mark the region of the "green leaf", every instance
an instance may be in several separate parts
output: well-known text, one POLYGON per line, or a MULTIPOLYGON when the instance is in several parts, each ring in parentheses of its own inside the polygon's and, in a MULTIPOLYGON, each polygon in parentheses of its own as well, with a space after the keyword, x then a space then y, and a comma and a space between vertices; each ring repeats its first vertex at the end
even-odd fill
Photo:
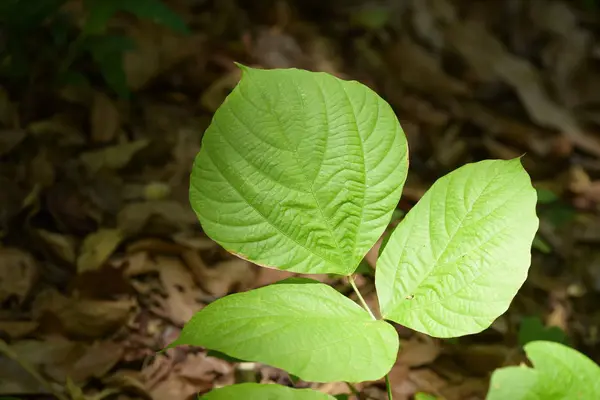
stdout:
POLYGON ((489 390, 486 400, 542 400, 596 399, 600 390, 600 367, 583 354, 562 344, 543 341, 531 342, 525 346, 525 352, 535 368, 519 367, 510 367, 499 369, 493 373, 489 390))
POLYGON ((243 383, 228 386, 214 390, 201 397, 202 400, 230 400, 234 399, 257 400, 334 400, 333 397, 324 393, 309 389, 295 389, 280 385, 272 384, 243 383))
POLYGON ((95 34, 104 32, 108 22, 113 15, 120 11, 126 11, 140 18, 144 18, 163 25, 175 31, 183 33, 189 33, 188 27, 178 14, 173 11, 160 0, 85 0, 84 3, 89 15, 84 28, 85 32, 95 34))
POLYGON ((548 189, 542 188, 536 188, 536 190, 538 198, 538 204, 547 204, 555 202, 559 200, 559 197, 552 191, 548 189))
POLYGON ((566 343, 568 339, 567 335, 561 328, 554 326, 547 327, 543 324, 541 319, 537 317, 525 317, 521 322, 518 333, 518 338, 519 344, 523 346, 530 342, 543 340, 544 341, 548 341, 562 343, 566 343))
POLYGON ((437 337, 455 337, 479 332, 490 326, 494 319, 504 313, 526 278, 531 258, 531 245, 538 226, 538 219, 535 213, 536 193, 519 159, 507 160, 489 160, 466 165, 439 179, 408 214, 395 230, 382 253, 376 269, 376 286, 383 317, 418 331, 437 337))
POLYGON ((437 400, 437 397, 434 396, 423 392, 419 392, 415 394, 414 399, 415 400, 437 400))
POLYGON ((178 14, 165 5, 164 1, 158 0, 121 0, 120 6, 122 10, 129 12, 140 18, 148 19, 156 23, 161 24, 177 32, 184 33, 189 33, 189 29, 186 24, 178 14))
POLYGON ((201 151, 196 158, 191 178, 190 199, 205 232, 227 250, 261 265, 303 273, 330 273, 344 275, 352 273, 385 229, 399 200, 408 167, 406 138, 390 106, 369 88, 357 82, 341 80, 328 74, 294 69, 259 70, 241 66, 243 73, 241 81, 217 111, 203 138, 201 151))
POLYGON ((123 56, 124 52, 135 48, 135 44, 130 38, 116 35, 102 35, 98 36, 92 36, 86 39, 85 48, 91 54, 103 77, 112 90, 118 95, 123 98, 128 98, 130 93, 128 86, 127 77, 123 68, 123 56))
POLYGON ((355 382, 380 379, 390 370, 396 359, 399 343, 395 329, 385 321, 374 320, 358 305, 329 286, 321 283, 273 285, 250 291, 231 295, 215 301, 193 316, 183 329, 179 338, 169 346, 186 345, 200 346, 219 351, 235 358, 267 364, 283 369, 305 381, 321 382, 340 381, 355 382))

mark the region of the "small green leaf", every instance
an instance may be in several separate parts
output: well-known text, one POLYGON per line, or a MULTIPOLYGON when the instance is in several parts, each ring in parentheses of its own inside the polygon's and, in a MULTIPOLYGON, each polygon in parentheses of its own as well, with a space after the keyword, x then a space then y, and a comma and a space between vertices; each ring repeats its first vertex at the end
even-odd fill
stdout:
POLYGON ((175 13, 160 0, 85 0, 84 3, 89 15, 84 28, 85 32, 92 34, 96 34, 104 32, 108 22, 113 15, 120 11, 126 11, 140 18, 148 19, 181 33, 189 33, 188 27, 178 14, 175 13))
POLYGON ((128 86, 127 77, 123 68, 123 56, 124 52, 135 48, 135 44, 130 38, 116 35, 103 35, 99 36, 92 36, 87 39, 85 43, 85 48, 91 55, 97 65, 103 77, 112 90, 118 95, 123 98, 128 98, 130 93, 128 86))
POLYGON ((261 265, 302 273, 330 273, 345 275, 352 273, 385 229, 399 200, 408 168, 406 139, 396 117, 389 105, 370 89, 358 82, 342 80, 327 74, 294 69, 259 70, 241 66, 243 73, 241 81, 217 111, 203 138, 201 151, 196 158, 191 178, 190 199, 205 232, 227 250, 261 265))
POLYGON ((254 400, 335 400, 332 396, 310 389, 295 389, 280 385, 272 384, 244 383, 227 386, 214 390, 201 397, 202 400, 231 400, 235 399, 254 400))
POLYGON ((319 382, 342 381, 355 382, 380 379, 390 370, 396 358, 399 345, 396 330, 385 321, 372 320, 368 313, 355 303, 326 284, 291 284, 273 285, 250 291, 231 295, 215 301, 193 316, 183 329, 179 338, 169 346, 186 345, 200 346, 219 351, 235 358, 267 364, 283 369, 307 381, 319 382))
POLYGON ((532 247, 537 250, 544 254, 551 254, 552 252, 552 248, 549 243, 545 240, 538 234, 536 234, 532 243, 532 247))
POLYGON ((583 354, 562 344, 543 341, 529 342, 525 347, 525 352, 535 368, 519 367, 509 367, 496 370, 492 376, 490 387, 486 400, 535 400, 542 399, 546 400, 596 399, 600 390, 600 367, 583 354))
POLYGON ((547 327, 543 324, 541 319, 537 317, 525 317, 521 322, 518 333, 519 344, 523 346, 530 342, 537 341, 548 341, 560 343, 566 343, 568 338, 565 332, 561 328, 554 326, 547 327))
POLYGON ((190 33, 189 29, 186 24, 178 14, 173 11, 161 0, 121 0, 120 6, 123 11, 129 12, 140 18, 147 19, 159 24, 161 24, 177 32, 184 33, 190 33))
POLYGON ((548 189, 542 188, 536 188, 536 190, 538 198, 538 204, 547 204, 555 202, 560 199, 559 198, 554 192, 548 189))
POLYGON ((415 394, 414 399, 415 400, 437 400, 437 397, 434 396, 423 392, 419 392, 415 394))
POLYGON ((538 226, 538 219, 535 213, 536 193, 518 158, 509 161, 489 160, 466 165, 438 180, 396 228, 380 256, 376 270, 376 286, 382 314, 385 318, 435 337, 451 337, 477 333, 490 326, 493 320, 505 312, 516 293, 526 279, 531 257, 531 245, 538 226))

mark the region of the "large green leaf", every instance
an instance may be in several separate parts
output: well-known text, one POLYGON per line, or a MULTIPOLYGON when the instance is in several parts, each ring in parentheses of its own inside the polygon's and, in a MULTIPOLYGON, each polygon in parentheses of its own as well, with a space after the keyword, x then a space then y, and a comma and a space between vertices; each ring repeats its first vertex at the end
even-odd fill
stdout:
POLYGON ((453 337, 480 332, 491 324, 495 318, 504 313, 526 278, 531 258, 531 245, 538 226, 538 219, 535 213, 536 193, 519 159, 508 160, 489 160, 466 165, 439 179, 408 214, 392 234, 377 263, 376 285, 383 317, 424 333, 438 337, 453 337))
POLYGON ((289 283, 273 285, 243 293, 234 294, 215 301, 199 312, 186 324, 179 338, 168 347, 187 344, 209 348, 239 359, 264 363, 283 369, 304 380, 317 382, 344 381, 355 382, 380 379, 390 370, 396 359, 399 343, 395 329, 385 321, 371 319, 368 313, 355 303, 329 286, 321 283, 289 283))
POLYGON ((279 385, 271 384, 244 383, 224 387, 212 391, 201 397, 201 400, 230 400, 234 399, 257 400, 334 400, 333 397, 324 393, 309 389, 295 389, 279 385))
POLYGON ((600 392, 600 367, 584 355, 577 351, 559 343, 542 341, 529 342, 524 348, 527 355, 535 369, 524 367, 508 367, 497 370, 493 373, 487 400, 553 400, 598 399, 600 392))
POLYGON ((351 274, 384 230, 399 199, 407 171, 407 143, 397 119, 388 104, 366 86, 353 81, 344 81, 327 74, 294 69, 259 70, 241 66, 243 73, 241 81, 218 109, 203 138, 201 150, 196 159, 191 178, 190 199, 205 232, 229 251, 262 265, 303 273, 351 274))

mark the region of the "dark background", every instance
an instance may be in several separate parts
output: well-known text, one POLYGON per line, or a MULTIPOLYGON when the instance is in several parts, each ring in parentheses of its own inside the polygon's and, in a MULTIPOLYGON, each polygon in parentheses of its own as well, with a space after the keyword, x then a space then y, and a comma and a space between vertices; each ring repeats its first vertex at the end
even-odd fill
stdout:
MULTIPOLYGON (((432 339, 398 326, 403 350, 391 374, 395 399, 410 399, 419 390, 449 399, 484 399, 492 370, 523 361, 522 344, 539 338, 567 343, 600 362, 600 319, 600 66, 600 5, 595 1, 501 0, 294 1, 110 0, 4 0, 0 7, 0 338, 0 394, 24 394, 57 393, 67 399, 191 399, 213 387, 240 381, 292 383, 286 373, 258 364, 248 371, 200 351, 178 348, 159 356, 154 353, 173 340, 189 316, 217 297, 275 282, 289 274, 262 269, 229 255, 204 236, 187 200, 188 175, 210 117, 240 77, 234 61, 261 68, 298 67, 358 80, 376 90, 395 109, 410 143, 410 174, 393 225, 414 205, 435 179, 466 163, 487 158, 512 158, 521 156, 539 194, 540 229, 535 241, 530 276, 507 312, 482 334, 451 340, 432 339)), ((372 253, 362 266, 361 289, 373 303, 372 253)), ((370 398, 385 399, 382 381, 357 386, 370 398)), ((343 383, 321 386, 300 382, 335 395, 348 390, 343 383)), ((323 280, 349 292, 341 281, 322 275, 323 280)))

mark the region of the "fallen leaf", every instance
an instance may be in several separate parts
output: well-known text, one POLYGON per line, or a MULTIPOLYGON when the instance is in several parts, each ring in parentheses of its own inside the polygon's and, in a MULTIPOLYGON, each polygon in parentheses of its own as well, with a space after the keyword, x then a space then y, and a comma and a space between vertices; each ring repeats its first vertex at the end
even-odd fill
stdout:
POLYGON ((43 325, 47 318, 51 318, 50 322, 57 321, 64 332, 75 337, 94 338, 102 337, 116 330, 125 325, 135 305, 135 301, 127 298, 113 301, 107 301, 70 297, 66 297, 51 288, 40 293, 36 298, 32 306, 32 313, 35 319, 43 325))
POLYGON ((70 236, 48 231, 43 229, 36 229, 35 232, 45 243, 51 252, 56 256, 62 260, 72 264, 76 263, 75 239, 70 236))
POLYGON ((437 96, 444 95, 452 95, 465 96, 469 94, 469 88, 462 82, 448 75, 442 70, 439 57, 436 57, 424 48, 418 45, 407 36, 403 36, 389 51, 388 56, 393 70, 397 72, 400 80, 407 86, 425 93, 437 96))
POLYGON ((27 336, 32 333, 38 328, 39 324, 34 321, 12 321, 0 321, 0 332, 6 334, 9 338, 13 339, 17 339, 22 337, 27 336))
POLYGON ((450 25, 446 31, 446 38, 451 46, 466 59, 469 64, 483 77, 500 79, 515 90, 532 120, 542 126, 558 130, 572 141, 574 145, 595 155, 600 157, 600 142, 583 131, 572 114, 552 100, 545 89, 539 71, 528 61, 511 54, 502 43, 496 38, 480 23, 473 21, 468 21, 450 25))
POLYGON ((106 147, 101 149, 82 153, 79 158, 90 174, 95 174, 103 169, 120 169, 126 166, 137 152, 148 146, 149 142, 147 139, 141 139, 139 140, 133 141, 106 147))
POLYGON ((114 103, 107 95, 101 92, 95 92, 93 98, 91 113, 90 118, 92 140, 97 143, 106 143, 111 141, 117 136, 120 125, 120 119, 119 112, 114 103))
POLYGON ((222 261, 218 262, 213 265, 207 266, 198 251, 190 250, 182 254, 182 258, 190 269, 197 283, 207 292, 217 297, 221 297, 233 292, 243 291, 249 289, 256 275, 251 263, 242 259, 235 257, 222 261))
POLYGON ((43 340, 28 340, 16 342, 11 348, 19 357, 19 359, 34 367, 44 376, 55 382, 63 384, 69 379, 76 383, 83 383, 92 378, 99 378, 105 375, 120 360, 123 350, 120 344, 109 341, 101 341, 88 345, 82 342, 75 342, 59 337, 49 337, 43 340))
POLYGON ((159 273, 162 285, 166 292, 166 298, 156 297, 155 300, 159 305, 150 309, 158 315, 168 319, 178 326, 183 326, 198 311, 203 308, 204 305, 200 298, 203 294, 195 284, 192 275, 179 258, 172 257, 158 256, 155 261, 156 269, 159 273))
POLYGON ((10 299, 16 300, 17 304, 20 304, 26 299, 38 277, 39 271, 36 263, 33 257, 29 254, 17 248, 0 248, 0 304, 3 304, 10 299))
POLYGON ((422 335, 414 335, 409 340, 401 341, 400 351, 397 362, 412 368, 413 367, 418 367, 432 363, 437 358, 441 351, 440 343, 435 339, 422 335))
POLYGON ((9 130, 0 130, 0 157, 10 153, 14 148, 22 142, 26 135, 25 131, 16 129, 9 130))
POLYGON ((122 231, 118 229, 101 229, 85 237, 79 256, 77 259, 77 267, 78 273, 95 270, 102 266, 117 248, 124 238, 122 231))
POLYGON ((155 201, 139 202, 127 204, 119 213, 117 217, 119 228, 129 235, 135 234, 142 230, 151 217, 159 217, 175 228, 180 229, 184 229, 197 222, 197 218, 190 207, 185 207, 179 202, 167 200, 157 200, 155 201))

